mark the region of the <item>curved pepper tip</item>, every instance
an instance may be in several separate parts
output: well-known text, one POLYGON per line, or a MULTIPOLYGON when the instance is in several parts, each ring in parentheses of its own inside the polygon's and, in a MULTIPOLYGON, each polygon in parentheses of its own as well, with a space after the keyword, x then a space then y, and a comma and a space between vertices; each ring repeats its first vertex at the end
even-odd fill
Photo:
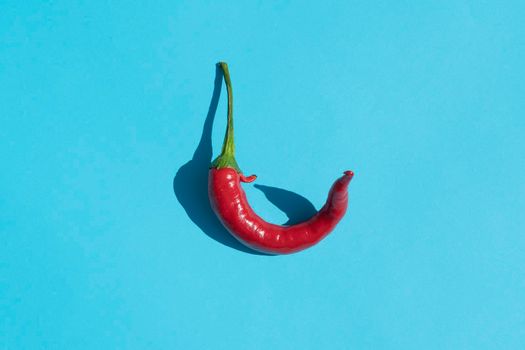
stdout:
POLYGON ((346 170, 348 171, 344 171, 344 174, 350 177, 350 179, 354 176, 354 172, 350 170, 346 170))
POLYGON ((257 177, 256 175, 251 175, 247 177, 243 176, 245 175, 240 174, 240 180, 241 182, 250 183, 254 181, 257 177))

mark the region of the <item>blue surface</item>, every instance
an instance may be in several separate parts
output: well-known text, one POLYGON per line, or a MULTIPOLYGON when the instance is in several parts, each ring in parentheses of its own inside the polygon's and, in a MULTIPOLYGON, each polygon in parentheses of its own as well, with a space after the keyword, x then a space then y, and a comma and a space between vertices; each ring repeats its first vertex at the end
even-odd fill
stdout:
POLYGON ((320 2, 314 5, 303 2, 206 2, 188 1, 138 2, 2 1, 0 9, 0 349, 525 349, 525 83, 524 1, 320 2), (238 250, 211 218, 202 183, 211 149, 216 157, 224 134, 226 107, 223 86, 213 121, 215 65, 219 59, 230 63, 235 102, 237 158, 244 172, 258 174, 257 183, 271 188, 245 186, 253 207, 267 219, 281 224, 320 207, 333 180, 347 168, 355 171, 348 214, 334 233, 313 249, 291 256, 267 257, 238 250))

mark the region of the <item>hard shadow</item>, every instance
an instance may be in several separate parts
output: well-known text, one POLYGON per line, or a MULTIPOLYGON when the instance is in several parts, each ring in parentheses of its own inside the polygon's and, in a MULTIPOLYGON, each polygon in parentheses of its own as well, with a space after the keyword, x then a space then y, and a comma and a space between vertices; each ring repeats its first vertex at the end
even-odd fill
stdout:
POLYGON ((189 218, 208 236, 218 242, 227 246, 247 253, 259 255, 267 255, 255 251, 243 245, 232 236, 224 227, 220 222, 211 208, 208 196, 208 172, 212 157, 212 144, 211 139, 213 124, 221 92, 223 76, 221 68, 217 66, 216 68, 214 86, 212 97, 207 115, 204 124, 200 140, 192 159, 179 168, 173 180, 173 189, 178 200, 186 212, 189 218))
POLYGON ((279 209, 285 213, 289 220, 283 225, 293 225, 307 220, 317 213, 317 212, 313 204, 306 198, 296 193, 279 188, 263 185, 255 184, 254 187, 262 191, 266 198, 279 209))

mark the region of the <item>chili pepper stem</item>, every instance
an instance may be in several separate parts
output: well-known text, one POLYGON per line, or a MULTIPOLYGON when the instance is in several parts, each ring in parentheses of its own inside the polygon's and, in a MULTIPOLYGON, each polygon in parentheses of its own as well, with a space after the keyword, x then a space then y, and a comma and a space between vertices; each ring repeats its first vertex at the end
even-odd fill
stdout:
POLYGON ((231 82, 228 66, 225 62, 217 63, 222 69, 227 91, 228 102, 227 123, 227 127, 222 148, 221 154, 212 162, 211 167, 217 169, 229 167, 235 169, 238 173, 242 173, 235 159, 234 131, 233 118, 233 98, 231 82))

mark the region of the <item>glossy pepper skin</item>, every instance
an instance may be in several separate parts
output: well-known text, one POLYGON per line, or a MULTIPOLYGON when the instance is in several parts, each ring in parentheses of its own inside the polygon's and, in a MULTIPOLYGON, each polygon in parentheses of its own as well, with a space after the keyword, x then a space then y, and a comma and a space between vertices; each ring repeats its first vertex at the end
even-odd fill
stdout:
POLYGON ((265 221, 256 214, 249 205, 244 191, 241 186, 241 182, 251 182, 232 168, 212 169, 209 173, 209 195, 212 207, 222 223, 234 237, 247 246, 258 251, 271 254, 288 254, 297 252, 315 245, 333 230, 338 222, 342 219, 346 211, 348 203, 348 195, 347 188, 354 172, 348 171, 340 178, 335 181, 329 193, 327 201, 321 210, 307 221, 291 226, 284 226, 272 224, 265 221))
POLYGON ((233 110, 231 84, 227 63, 218 63, 223 70, 228 93, 228 124, 222 151, 220 156, 212 163, 209 173, 208 189, 210 201, 212 208, 222 223, 233 236, 245 245, 257 251, 269 254, 288 254, 297 252, 313 246, 329 234, 343 217, 348 205, 348 185, 354 175, 353 171, 345 171, 343 176, 337 179, 330 190, 326 203, 313 217, 306 221, 295 225, 287 226, 278 225, 266 222, 253 211, 248 202, 240 182, 253 182, 256 178, 255 174, 245 178, 240 170, 234 156, 233 129, 233 110))

